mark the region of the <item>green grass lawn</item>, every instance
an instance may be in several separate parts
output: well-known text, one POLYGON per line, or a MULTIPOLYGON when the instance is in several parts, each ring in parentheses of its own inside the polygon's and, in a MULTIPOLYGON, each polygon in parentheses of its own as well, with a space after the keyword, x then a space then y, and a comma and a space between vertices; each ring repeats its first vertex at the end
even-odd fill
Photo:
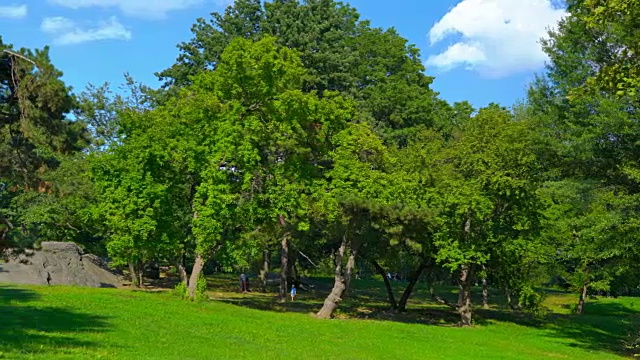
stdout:
MULTIPOLYGON (((588 314, 580 317, 569 314, 567 305, 575 300, 575 296, 559 294, 549 297, 549 306, 553 313, 543 321, 515 315, 497 307, 490 310, 477 310, 477 325, 472 328, 459 328, 452 325, 456 318, 446 309, 424 301, 412 300, 410 312, 399 316, 383 311, 384 305, 376 283, 361 281, 354 284, 354 296, 342 307, 341 320, 315 320, 310 314, 318 308, 324 290, 300 294, 300 301, 278 305, 272 294, 253 293, 245 295, 230 291, 235 284, 230 281, 227 288, 221 286, 210 294, 218 301, 195 303, 181 301, 166 292, 147 292, 116 289, 98 289, 56 286, 49 287, 0 285, 0 359, 327 359, 617 359, 623 357, 622 341, 629 330, 639 324, 640 298, 602 299, 588 304, 588 314)), ((419 288, 415 298, 426 298, 419 288)))

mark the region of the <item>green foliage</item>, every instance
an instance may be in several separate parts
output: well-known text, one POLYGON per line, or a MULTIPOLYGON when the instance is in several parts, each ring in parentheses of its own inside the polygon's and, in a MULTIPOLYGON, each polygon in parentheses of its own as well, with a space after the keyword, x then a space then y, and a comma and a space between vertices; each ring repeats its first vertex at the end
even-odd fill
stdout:
POLYGON ((542 305, 546 297, 546 293, 543 291, 537 291, 529 286, 525 286, 520 290, 519 299, 519 303, 523 310, 537 317, 541 317, 546 315, 546 308, 542 305))
POLYGON ((29 230, 29 234, 33 239, 33 243, 37 244, 41 241, 70 241, 84 247, 86 251, 96 254, 104 254, 104 228, 96 218, 95 214, 98 198, 95 187, 90 178, 88 161, 84 155, 63 158, 59 167, 47 173, 43 179, 52 186, 45 192, 25 192, 13 198, 13 205, 21 222, 29 230))
POLYGON ((100 203, 96 213, 107 225, 109 238, 107 249, 115 264, 123 265, 129 262, 147 261, 174 255, 184 234, 185 224, 185 214, 182 207, 187 189, 180 181, 182 175, 174 168, 165 165, 172 154, 161 136, 162 128, 153 128, 151 114, 132 112, 122 119, 122 131, 125 135, 126 141, 104 154, 96 153, 91 159, 92 177, 100 194, 100 203))
POLYGON ((624 259, 628 256, 633 244, 623 240, 626 232, 636 227, 628 223, 633 219, 626 219, 624 207, 619 200, 625 200, 608 189, 598 189, 594 184, 556 183, 558 193, 554 197, 554 204, 549 207, 549 214, 546 237, 552 238, 558 252, 554 258, 556 264, 564 266, 563 273, 565 278, 576 292, 581 292, 584 285, 594 291, 608 291, 611 281, 628 267, 624 259))
POLYGON ((207 294, 208 287, 206 278, 202 275, 198 277, 196 288, 196 294, 194 298, 190 299, 189 295, 189 291, 187 286, 183 281, 177 284, 172 291, 173 295, 183 300, 187 300, 187 299, 199 302, 208 300, 209 298, 207 294))
POLYGON ((429 88, 433 78, 424 75, 424 69, 417 48, 410 44, 393 29, 372 28, 368 21, 360 21, 358 12, 347 4, 330 0, 297 1, 279 1, 265 2, 263 6, 258 0, 240 0, 229 6, 224 13, 212 13, 211 20, 198 19, 192 30, 194 36, 190 41, 179 45, 180 53, 176 63, 170 68, 156 75, 164 82, 168 93, 174 93, 176 89, 193 83, 195 74, 216 69, 220 66, 223 53, 234 39, 240 38, 255 41, 265 36, 272 36, 279 46, 296 50, 305 69, 304 75, 296 81, 302 81, 301 90, 306 93, 315 91, 321 98, 337 91, 343 95, 357 100, 361 118, 372 123, 377 132, 384 134, 385 140, 397 143, 405 143, 412 127, 419 125, 433 125, 441 119, 437 115, 448 107, 444 102, 436 99, 436 93, 429 88))
POLYGON ((466 263, 483 264, 490 259, 491 250, 506 243, 517 244, 518 239, 532 235, 538 230, 537 217, 540 206, 536 193, 540 181, 536 154, 532 151, 533 147, 531 131, 526 123, 513 122, 509 113, 496 107, 490 107, 480 111, 478 115, 464 125, 454 140, 450 142, 443 153, 447 166, 443 166, 443 181, 438 190, 442 211, 437 218, 441 228, 437 235, 438 259, 453 270, 466 263))
POLYGON ((638 216, 637 205, 638 188, 636 164, 639 158, 638 145, 638 131, 635 110, 637 103, 637 50, 637 6, 632 6, 635 2, 626 0, 605 2, 596 1, 568 1, 570 16, 562 20, 555 31, 550 32, 550 39, 543 42, 543 48, 552 60, 545 78, 535 83, 529 97, 535 114, 543 125, 541 131, 546 143, 546 174, 548 181, 540 192, 546 203, 543 238, 548 247, 557 249, 556 255, 549 251, 550 263, 555 264, 553 271, 570 287, 579 293, 585 285, 592 291, 609 291, 612 284, 621 284, 620 278, 630 271, 629 265, 637 256, 636 247, 638 216))
MULTIPOLYGON (((24 209, 26 198, 41 198, 36 192, 41 194, 49 191, 53 185, 48 173, 57 168, 66 156, 70 156, 86 147, 88 143, 88 135, 83 123, 70 121, 66 117, 75 104, 69 88, 59 79, 63 74, 51 64, 47 47, 41 50, 13 49, 11 45, 5 44, 0 39, 0 139, 0 247, 12 245, 33 245, 33 235, 27 225, 50 222, 49 215, 42 212, 42 207, 38 205, 29 210, 24 209)), ((48 198, 43 202, 51 202, 53 198, 48 198)))
POLYGON ((188 288, 185 282, 179 282, 174 288, 172 292, 174 295, 183 300, 187 299, 188 297, 188 288))
MULTIPOLYGON (((331 138, 354 113, 351 104, 335 94, 327 94, 321 99, 314 94, 305 94, 299 90, 305 70, 295 52, 276 45, 274 38, 266 38, 255 43, 242 39, 234 40, 222 55, 220 64, 214 72, 201 74, 195 78, 193 88, 208 97, 211 90, 229 111, 217 121, 209 139, 214 145, 208 156, 211 164, 223 164, 224 169, 211 166, 202 173, 203 184, 198 187, 196 209, 198 216, 194 225, 194 234, 206 241, 216 241, 223 232, 231 230, 235 225, 219 223, 221 217, 237 224, 243 223, 243 229, 253 231, 250 226, 275 225, 281 215, 294 229, 305 230, 306 224, 307 194, 312 191, 314 182, 322 179, 322 168, 312 162, 326 159, 331 143, 331 138)), ((201 107, 202 101, 193 104, 201 107)))
POLYGON ((128 111, 135 111, 139 112, 149 110, 153 103, 152 90, 145 86, 135 82, 129 74, 125 74, 125 84, 119 87, 125 94, 114 94, 108 82, 98 86, 89 83, 85 90, 77 96, 77 103, 73 111, 75 117, 86 124, 92 135, 93 148, 99 150, 106 150, 111 146, 116 145, 121 136, 126 134, 121 133, 119 125, 120 119, 128 111))
POLYGON ((204 275, 201 274, 197 281, 196 289, 196 293, 195 300, 198 301, 204 301, 209 299, 207 293, 208 287, 207 280, 204 275))
POLYGON ((639 46, 636 39, 640 36, 640 2, 636 0, 613 0, 609 1, 595 0, 587 0, 580 4, 573 4, 569 9, 579 21, 584 21, 590 31, 602 32, 607 35, 607 42, 610 48, 616 49, 608 63, 599 69, 597 75, 587 80, 587 85, 606 90, 617 95, 627 95, 635 96, 640 88, 640 73, 637 68, 640 63, 638 55, 639 46))
POLYGON ((72 122, 65 118, 73 106, 73 98, 68 87, 59 79, 63 74, 50 63, 48 48, 34 51, 26 49, 14 50, 0 39, 0 84, 3 94, 0 104, 0 130, 4 139, 0 147, 0 172, 3 182, 9 181, 21 187, 25 186, 36 187, 39 179, 37 175, 46 169, 57 167, 57 157, 82 149, 86 144, 85 131, 82 123, 72 122))
POLYGON ((355 113, 352 104, 336 94, 327 93, 321 99, 314 93, 305 93, 300 90, 306 72, 296 52, 277 45, 273 37, 255 42, 240 38, 231 42, 221 55, 215 71, 202 73, 192 78, 192 85, 165 99, 165 104, 149 111, 130 109, 120 112, 118 127, 123 140, 108 151, 95 157, 94 175, 102 195, 102 204, 111 235, 108 247, 112 255, 122 262, 177 256, 184 243, 192 243, 196 254, 206 260, 215 255, 227 265, 236 264, 242 256, 256 252, 248 237, 242 234, 252 232, 258 227, 274 229, 279 217, 283 216, 291 229, 303 232, 310 227, 307 212, 309 195, 323 178, 324 166, 318 163, 327 160, 333 137, 355 113))

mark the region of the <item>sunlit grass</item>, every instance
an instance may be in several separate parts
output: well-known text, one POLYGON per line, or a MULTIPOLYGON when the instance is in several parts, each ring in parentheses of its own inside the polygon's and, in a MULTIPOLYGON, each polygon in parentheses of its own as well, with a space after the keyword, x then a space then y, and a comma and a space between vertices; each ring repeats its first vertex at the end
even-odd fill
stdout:
MULTIPOLYGON (((311 314, 317 310, 325 293, 322 288, 310 293, 301 292, 300 299, 293 302, 279 303, 273 293, 240 294, 235 288, 235 281, 229 277, 227 286, 222 279, 214 279, 220 286, 209 295, 222 300, 197 303, 180 301, 169 293, 151 293, 126 290, 2 285, 0 289, 0 358, 17 359, 322 359, 542 359, 554 358, 575 359, 619 359, 623 350, 620 343, 629 329, 636 326, 640 302, 633 298, 603 299, 589 304, 590 313, 582 317, 557 313, 542 322, 517 316, 502 310, 477 311, 477 325, 471 329, 454 327, 456 317, 449 310, 429 303, 424 288, 419 288, 408 313, 399 315, 385 311, 383 292, 371 283, 354 283, 355 295, 341 307, 341 319, 327 321, 314 319, 311 314)), ((576 298, 569 295, 549 296, 548 303, 557 308, 576 298)), ((441 290, 454 296, 452 289, 441 290)))

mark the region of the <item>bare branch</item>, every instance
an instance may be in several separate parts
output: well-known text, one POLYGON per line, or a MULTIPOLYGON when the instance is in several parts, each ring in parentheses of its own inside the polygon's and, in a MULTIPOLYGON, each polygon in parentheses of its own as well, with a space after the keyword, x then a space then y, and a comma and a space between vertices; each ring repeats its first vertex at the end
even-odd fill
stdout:
POLYGON ((299 254, 300 254, 304 257, 315 267, 317 267, 317 265, 306 255, 299 250, 298 249, 299 254))
POLYGON ((436 295, 435 294, 433 288, 430 288, 430 291, 432 299, 437 302, 444 305, 448 306, 453 309, 456 310, 458 310, 458 304, 454 304, 445 299, 442 298, 436 295))
POLYGON ((3 52, 13 56, 18 57, 24 60, 29 62, 35 66, 38 67, 38 65, 32 60, 18 53, 5 49, 4 48, 3 52))

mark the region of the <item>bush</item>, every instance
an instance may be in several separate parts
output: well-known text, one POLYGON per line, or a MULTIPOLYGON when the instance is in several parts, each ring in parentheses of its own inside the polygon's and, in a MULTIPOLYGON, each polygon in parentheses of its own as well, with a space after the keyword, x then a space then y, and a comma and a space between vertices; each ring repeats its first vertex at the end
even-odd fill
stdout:
POLYGON ((204 275, 200 275, 197 282, 196 289, 196 293, 195 300, 198 301, 203 301, 208 300, 207 289, 207 283, 206 279, 204 275))
MULTIPOLYGON (((195 301, 203 301, 208 300, 207 289, 207 282, 205 277, 202 274, 198 279, 196 286, 196 290, 195 301)), ((189 295, 188 286, 183 282, 178 283, 173 290, 173 294, 178 297, 184 300, 189 299, 189 295)))
POLYGON ((542 305, 546 297, 546 293, 541 291, 537 291, 530 287, 526 285, 520 292, 519 303, 523 310, 533 315, 538 317, 546 315, 546 309, 542 305))
POLYGON ((173 290, 173 294, 178 297, 184 300, 184 299, 188 298, 188 290, 187 286, 185 282, 179 282, 181 283, 177 284, 173 290))

